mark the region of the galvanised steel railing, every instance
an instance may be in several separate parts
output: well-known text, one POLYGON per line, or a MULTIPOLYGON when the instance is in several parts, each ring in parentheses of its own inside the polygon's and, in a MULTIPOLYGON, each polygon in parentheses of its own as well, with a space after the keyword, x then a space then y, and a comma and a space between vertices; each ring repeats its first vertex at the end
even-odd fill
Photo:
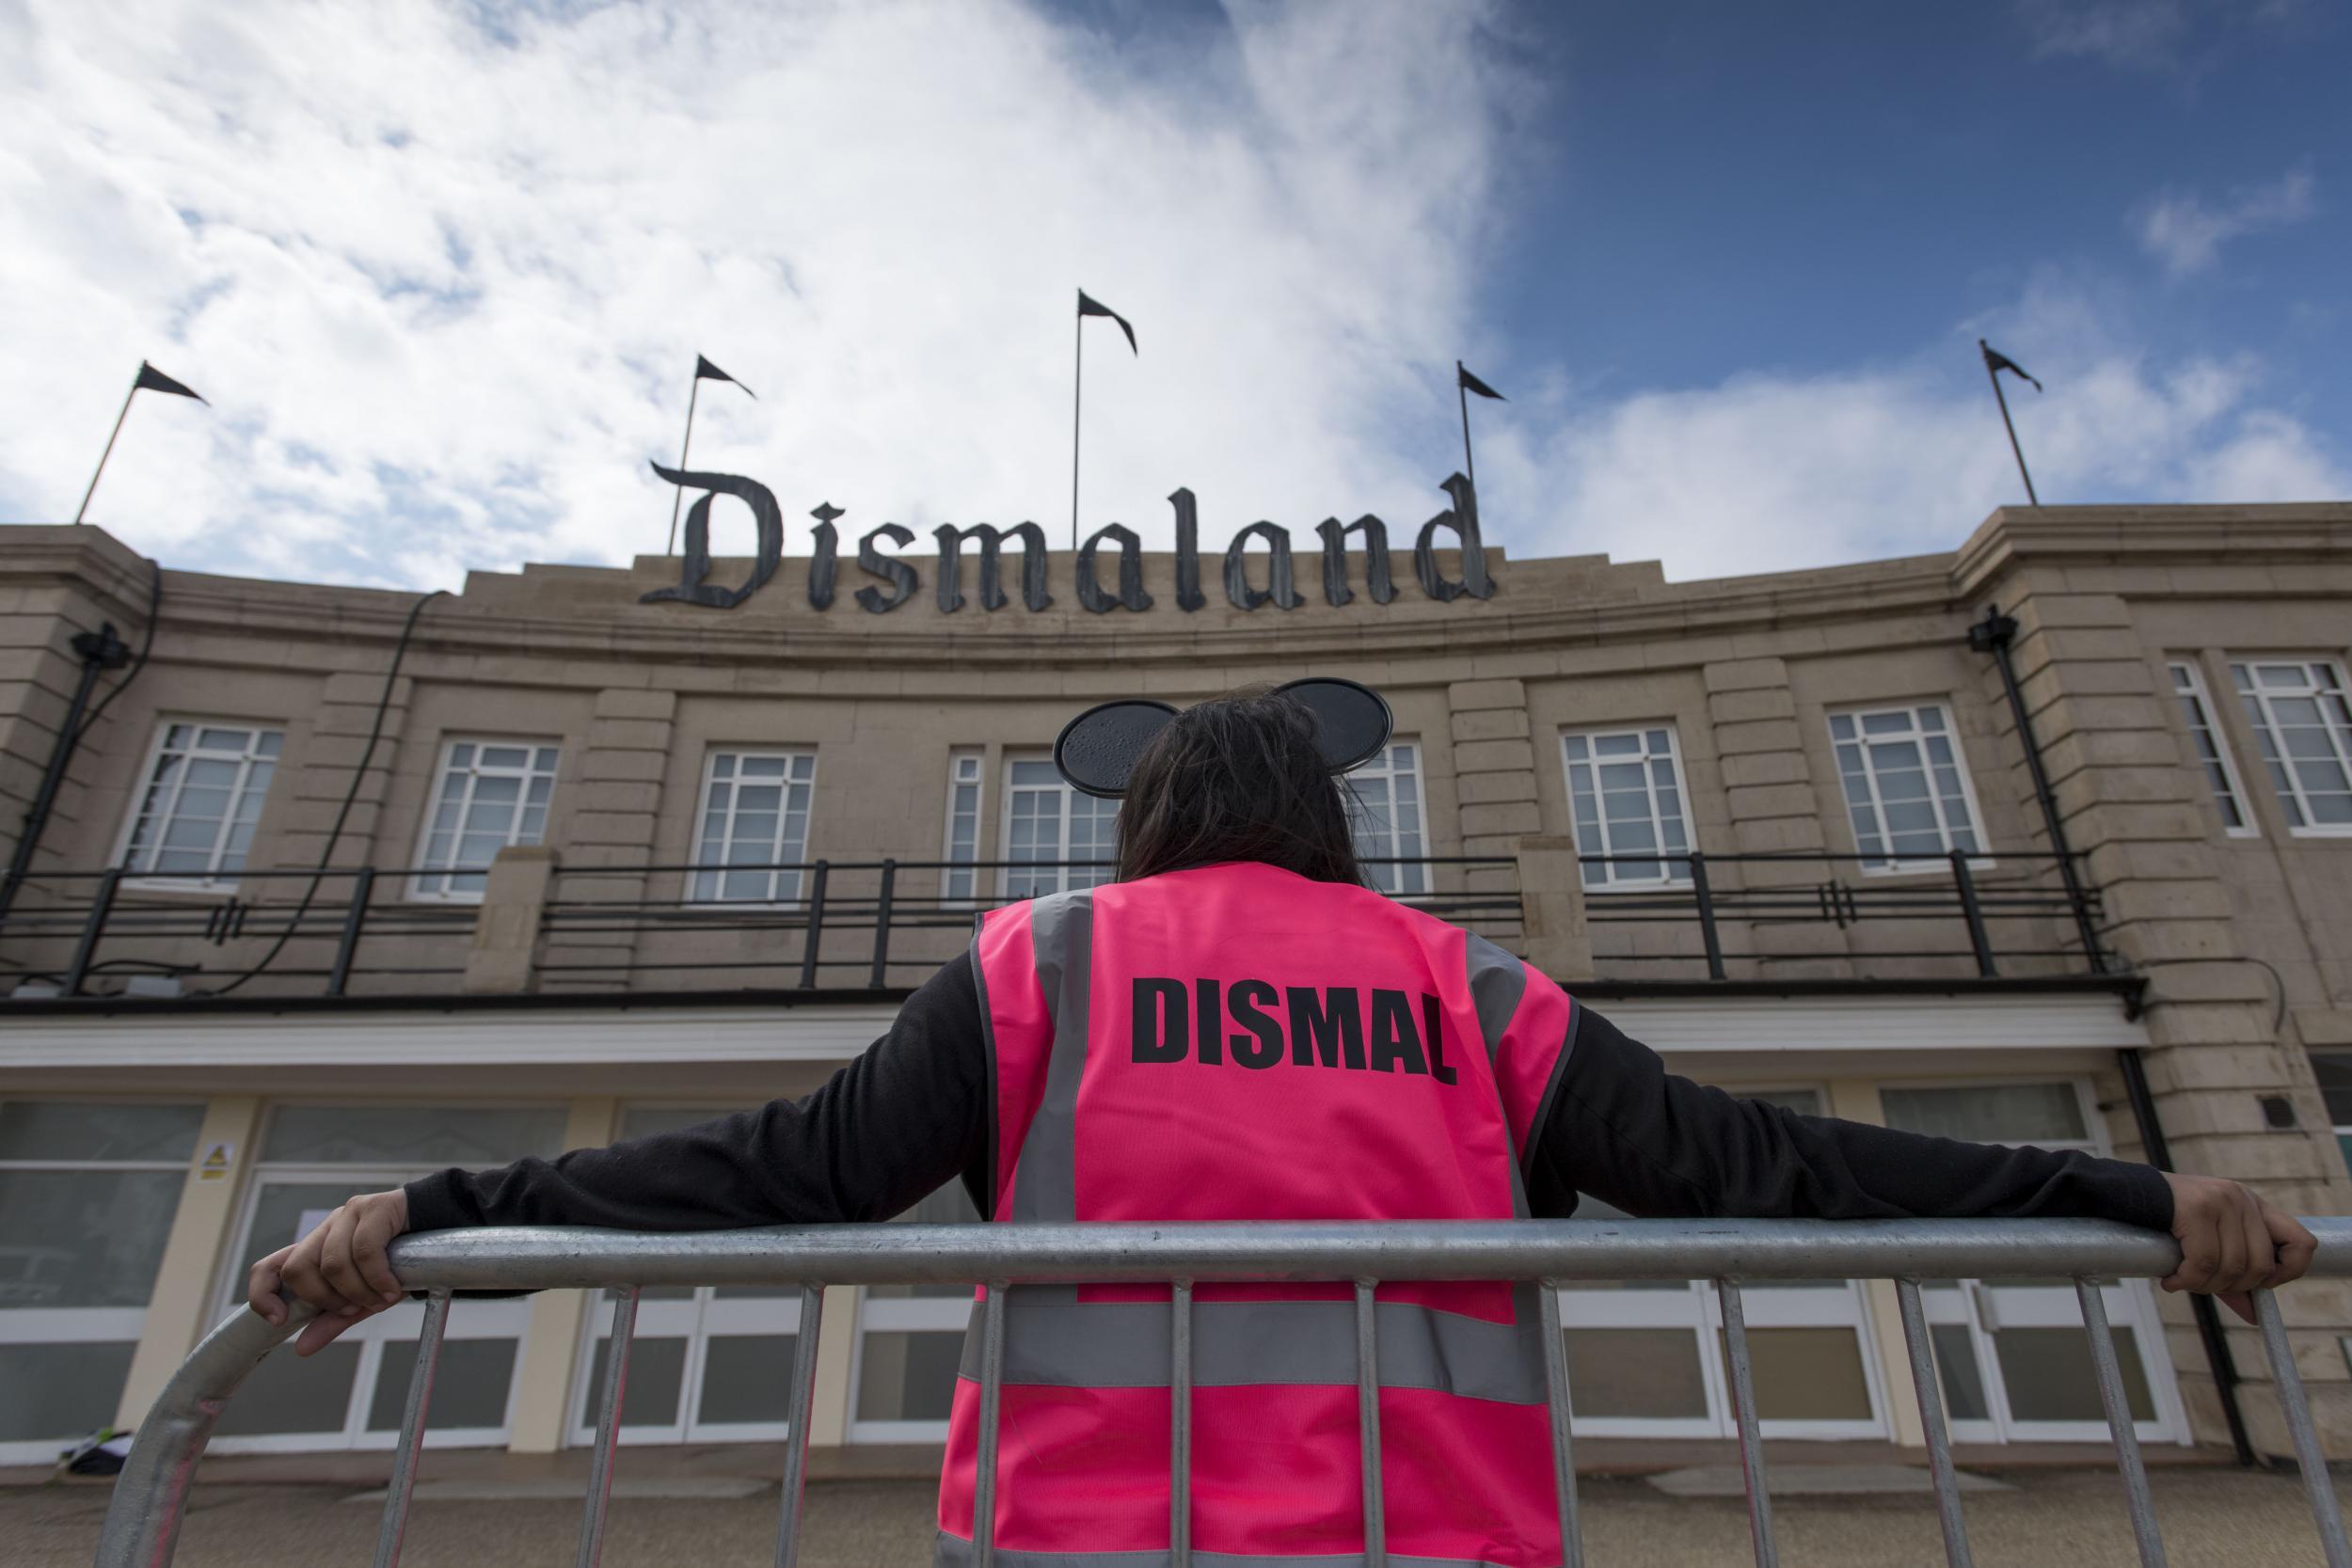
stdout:
MULTIPOLYGON (((374 1558, 375 1568, 395 1568, 402 1546, 440 1343, 455 1291, 599 1288, 617 1291, 577 1563, 595 1568, 600 1556, 639 1295, 647 1286, 801 1286, 776 1564, 794 1568, 824 1285, 985 1283, 973 1564, 992 1568, 1007 1291, 1029 1284, 1165 1283, 1172 1286, 1170 1566, 1191 1563, 1192 1291, 1202 1281, 1353 1282, 1366 1568, 1385 1564, 1375 1284, 1402 1280, 1537 1281, 1556 1495, 1565 1568, 1583 1564, 1572 1447, 1570 1396, 1556 1288, 1571 1280, 1713 1280, 1720 1296, 1755 1557, 1766 1568, 1778 1562, 1740 1290, 1742 1281, 1831 1277, 1894 1279, 1949 1565, 1972 1561, 1920 1292, 1920 1280, 2065 1275, 2074 1279, 2141 1563, 2167 1560, 2098 1280, 2169 1275, 2181 1255, 2165 1234, 2101 1221, 1866 1221, 1658 1220, 1022 1226, 862 1225, 675 1235, 525 1227, 428 1233, 397 1240, 389 1259, 400 1279, 429 1296, 374 1558)), ((167 1568, 199 1459, 222 1409, 261 1359, 313 1314, 300 1307, 280 1328, 243 1309, 214 1331, 179 1370, 143 1422, 113 1496, 97 1560, 100 1568, 167 1568)), ((2328 1565, 2352 1568, 2345 1528, 2274 1295, 2257 1292, 2258 1323, 2328 1565)), ((2312 1274, 2352 1275, 2352 1219, 2306 1219, 2320 1243, 2312 1274)))

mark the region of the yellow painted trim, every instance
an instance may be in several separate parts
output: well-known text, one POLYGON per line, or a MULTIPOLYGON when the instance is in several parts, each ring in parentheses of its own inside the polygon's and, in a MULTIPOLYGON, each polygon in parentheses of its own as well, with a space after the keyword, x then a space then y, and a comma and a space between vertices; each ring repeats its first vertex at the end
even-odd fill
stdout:
POLYGON ((859 1287, 835 1285, 825 1287, 809 1436, 810 1446, 840 1447, 846 1444, 850 1413, 851 1370, 858 1333, 862 1292, 859 1287))
POLYGON ((261 1100, 254 1096, 220 1096, 207 1101, 197 1146, 159 1265, 139 1340, 114 1418, 117 1428, 133 1429, 206 1330, 215 1274, 234 1223, 260 1122, 261 1100))
MULTIPOLYGON (((1881 1369, 1891 1437, 1899 1447, 1925 1448, 1926 1440, 1923 1416, 1911 1374, 1897 1291, 1891 1279, 1864 1281, 1871 1349, 1881 1369)), ((1878 1085, 1868 1080, 1836 1079, 1828 1084, 1830 1114, 1840 1118, 1878 1126, 1886 1125, 1878 1085)))
MULTIPOLYGON (((517 1351, 519 1363, 509 1444, 512 1452, 552 1453, 564 1448, 572 1384, 590 1293, 577 1289, 542 1291, 532 1299, 531 1317, 517 1351)), ((612 1096, 576 1099, 569 1103, 563 1146, 568 1149, 602 1147, 612 1141, 619 1105, 612 1096)))

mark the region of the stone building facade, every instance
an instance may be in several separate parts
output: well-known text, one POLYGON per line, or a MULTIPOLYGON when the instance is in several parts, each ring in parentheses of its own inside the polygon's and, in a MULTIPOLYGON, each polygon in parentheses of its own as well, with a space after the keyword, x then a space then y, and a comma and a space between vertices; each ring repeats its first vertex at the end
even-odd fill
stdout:
MULTIPOLYGON (((883 1030, 899 998, 963 942, 975 908, 1100 877, 1110 816, 1054 779, 1051 741, 1080 707, 1118 695, 1193 701, 1245 683, 1329 673, 1377 686, 1396 709, 1396 742, 1353 781, 1380 885, 1512 945, 1692 1076, 1828 1115, 2146 1158, 2151 1116, 2176 1168, 2246 1179, 2299 1212, 2345 1213, 2352 1087, 2352 505, 2010 509, 1951 553, 1764 577, 1670 583, 1654 565, 1483 554, 1492 595, 1435 596, 1404 569, 1381 603, 1355 535, 1344 604, 1309 569, 1284 610, 1254 552, 1236 594, 1165 555, 1116 555, 1152 606, 1120 605, 1114 563, 1052 553, 1031 585, 1007 539, 1000 608, 988 609, 968 541, 953 610, 934 555, 898 549, 914 581, 854 569, 823 609, 797 555, 731 606, 679 601, 680 562, 479 573, 444 597, 159 570, 97 529, 19 527, 0 537, 0 821, 46 815, 0 918, 0 1462, 29 1462, 107 1420, 128 1425, 204 1327, 232 1306, 245 1265, 343 1196, 432 1168, 603 1142, 811 1088, 883 1030)), ((1751 1295, 1766 1434, 1921 1442, 1890 1286, 1831 1282, 1751 1295)), ((2098 1439, 2072 1291, 1974 1281, 1927 1292, 1948 1402, 1964 1441, 2098 1439)), ((776 1437, 796 1307, 787 1295, 700 1290, 646 1300, 630 1390, 630 1441, 776 1437)), ((548 1450, 582 1440, 603 1315, 574 1291, 455 1311, 432 1441, 548 1450)), ((1633 1439, 1730 1431, 1707 1292, 1650 1287, 1565 1293, 1580 1427, 1633 1439)), ((965 1300, 845 1288, 829 1300, 813 1441, 830 1445, 935 1443, 965 1300)), ((2250 1330, 2201 1331, 2187 1303, 2132 1283, 2107 1292, 2147 1440, 2228 1445, 2233 1404, 2252 1447, 2285 1451, 2250 1330)), ((223 1447, 324 1450, 389 1445, 415 1324, 402 1308, 302 1366, 270 1364, 224 1427, 223 1447)), ((2352 1454, 2352 1297, 2311 1281, 2283 1302, 2328 1441, 2352 1454)), ((727 599, 759 566, 719 561, 703 579, 727 599)), ((1465 577, 1458 554, 1432 552, 1440 594, 1465 577)), ((952 1188, 917 1212, 960 1214, 952 1188)))

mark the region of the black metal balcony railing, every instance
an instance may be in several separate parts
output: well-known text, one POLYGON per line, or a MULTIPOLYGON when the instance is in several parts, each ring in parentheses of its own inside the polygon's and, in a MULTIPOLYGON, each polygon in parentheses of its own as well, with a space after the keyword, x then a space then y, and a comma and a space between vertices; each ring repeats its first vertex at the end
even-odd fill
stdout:
MULTIPOLYGON (((1582 899, 1597 974, 1610 983, 1768 981, 1835 975, 1920 980, 2084 980, 2107 974, 2098 944, 2099 894, 2069 892, 2048 853, 2005 850, 1994 860, 1960 854, 1883 875, 1863 857, 1818 852, 1575 857, 1589 883, 1582 899)), ((1037 894, 1107 880, 1112 867, 1103 861, 883 861, 553 865, 524 915, 536 923, 527 988, 546 991, 885 991, 913 986, 961 945, 977 911, 1037 894), (762 884, 759 899, 709 896, 746 876, 762 884)), ((171 886, 208 879, 111 870, 43 873, 0 924, 0 1006, 133 997, 443 995, 461 990, 498 900, 479 904, 411 898, 417 869, 246 870, 230 895, 171 886)), ((1436 856, 1366 862, 1389 895, 1525 953, 1529 905, 1546 891, 1524 886, 1518 856, 1436 856)))

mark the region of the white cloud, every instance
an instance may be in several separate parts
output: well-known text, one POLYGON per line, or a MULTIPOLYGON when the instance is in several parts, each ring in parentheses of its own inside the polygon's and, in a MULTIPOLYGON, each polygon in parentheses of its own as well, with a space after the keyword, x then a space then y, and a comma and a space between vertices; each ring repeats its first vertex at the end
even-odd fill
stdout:
POLYGON ((2146 71, 2166 71, 2177 67, 2191 29, 2189 11, 2183 0, 2023 0, 2018 9, 2031 38, 2036 57, 2090 57, 2120 69, 2146 71))
POLYGON ((1136 321, 1139 359, 1101 322, 1088 328, 1085 517, 1168 539, 1170 489, 1195 488, 1208 543, 1263 516, 1307 541, 1316 520, 1377 511, 1404 539, 1443 503, 1435 484, 1456 462, 1450 362, 1458 352, 1515 395, 1476 410, 1488 532, 1518 555, 1606 549, 1693 577, 1948 548, 2017 485, 1973 356, 1979 331, 2022 357, 2053 389, 2017 412, 2046 499, 2249 499, 2352 490, 2327 442, 2264 401, 2258 362, 2153 364, 2117 310, 2076 287, 2041 286, 2010 309, 1875 366, 1601 397, 1562 367, 1485 337, 1471 304, 1512 203, 1502 128, 1533 93, 1475 11, 1415 4, 1279 7, 1237 0, 1228 24, 1136 47, 1009 0, 828 0, 673 13, 639 4, 480 15, 411 0, 367 8, 44 5, 0 8, 0 334, 20 371, 0 387, 0 517, 68 518, 132 370, 144 355, 215 402, 141 398, 90 517, 177 566, 311 579, 454 586, 462 565, 615 562, 661 549, 673 499, 646 465, 675 459, 692 356, 703 351, 759 392, 706 387, 694 466, 757 476, 779 494, 795 551, 818 501, 848 508, 842 530, 1034 518, 1067 538, 1072 290, 1078 283, 1136 321))
POLYGON ((2193 193, 2164 192, 2139 211, 2133 223, 2142 246, 2176 277, 2209 270, 2217 261, 2221 245, 2248 234, 2303 221, 2313 213, 2314 180, 2308 169, 2296 168, 2267 183, 2237 189, 2224 203, 2214 207, 2193 193))

